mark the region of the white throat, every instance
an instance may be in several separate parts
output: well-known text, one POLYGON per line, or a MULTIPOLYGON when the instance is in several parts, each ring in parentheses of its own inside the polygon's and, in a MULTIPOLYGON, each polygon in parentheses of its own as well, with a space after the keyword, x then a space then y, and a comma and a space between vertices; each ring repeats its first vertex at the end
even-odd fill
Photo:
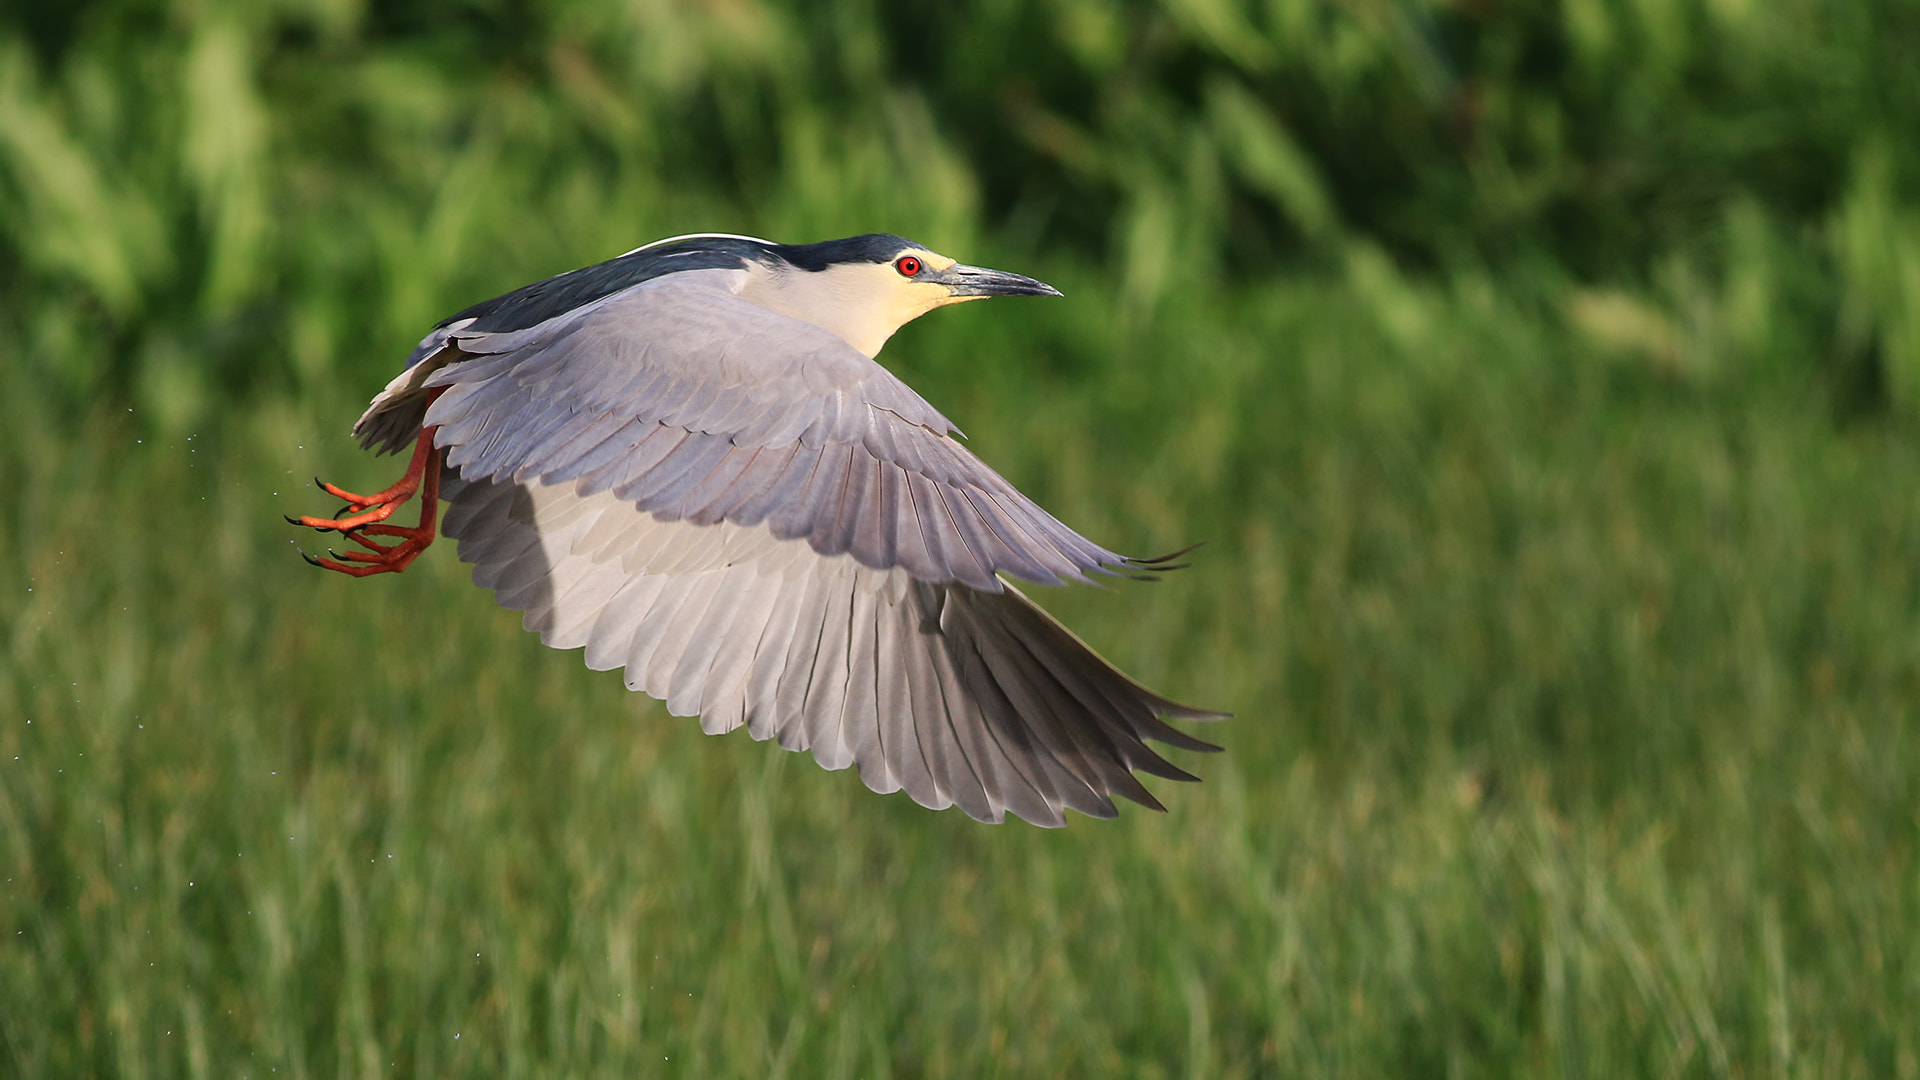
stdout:
POLYGON ((897 330, 908 321, 952 299, 943 286, 905 281, 890 264, 842 264, 818 272, 776 267, 750 262, 738 295, 775 312, 816 325, 837 335, 868 357, 874 357, 897 330))

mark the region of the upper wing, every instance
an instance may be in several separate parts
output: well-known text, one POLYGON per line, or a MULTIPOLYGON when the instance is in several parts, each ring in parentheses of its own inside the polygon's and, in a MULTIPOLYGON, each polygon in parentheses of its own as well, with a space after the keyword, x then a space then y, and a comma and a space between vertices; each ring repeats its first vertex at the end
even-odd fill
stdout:
MULTIPOLYGON (((728 270, 700 270, 655 279, 531 327, 504 333, 473 333, 452 322, 421 344, 434 350, 403 378, 415 394, 445 388, 426 414, 451 465, 467 477, 558 484, 573 480, 582 496, 608 491, 663 520, 765 526, 779 539, 805 539, 820 556, 848 554, 872 569, 902 568, 918 580, 999 591, 1001 572, 1043 584, 1086 579, 1089 572, 1151 566, 1096 545, 1056 520, 959 444, 949 421, 892 374, 830 332, 760 307, 733 294, 728 270)), ((370 442, 393 436, 377 428, 378 401, 357 430, 370 442)))

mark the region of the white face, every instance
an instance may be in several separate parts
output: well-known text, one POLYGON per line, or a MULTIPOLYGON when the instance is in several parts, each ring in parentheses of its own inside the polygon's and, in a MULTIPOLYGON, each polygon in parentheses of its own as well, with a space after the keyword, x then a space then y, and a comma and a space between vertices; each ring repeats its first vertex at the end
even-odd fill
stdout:
POLYGON ((888 263, 843 264, 817 272, 776 270, 752 263, 739 295, 764 307, 833 332, 870 357, 875 356, 900 326, 937 307, 981 297, 971 295, 955 296, 947 285, 928 280, 916 280, 915 267, 938 272, 955 266, 955 260, 931 251, 910 248, 888 263))

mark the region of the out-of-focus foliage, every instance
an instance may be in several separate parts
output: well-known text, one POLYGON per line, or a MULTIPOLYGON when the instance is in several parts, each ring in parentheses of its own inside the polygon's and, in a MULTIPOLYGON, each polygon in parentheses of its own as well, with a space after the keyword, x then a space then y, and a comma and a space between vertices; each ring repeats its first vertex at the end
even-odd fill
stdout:
POLYGON ((1308 0, 921 4, 864 2, 424 2, 93 3, 16 5, 0 24, 0 321, 27 342, 29 363, 73 400, 134 389, 163 414, 194 413, 233 389, 374 375, 431 320, 471 299, 677 231, 742 228, 797 241, 886 227, 956 250, 1007 248, 1110 268, 1136 305, 1176 288, 1321 269, 1374 250, 1416 272, 1488 268, 1509 287, 1537 291, 1595 334, 1679 368, 1792 364, 1815 370, 1854 405, 1920 408, 1920 224, 1908 193, 1920 186, 1920 10, 1910 4, 1732 0, 1389 3, 1308 0))
POLYGON ((1393 1076, 1920 1076, 1920 1010, 1920 452, 1920 7, 1909 0, 1434 0, 702 1, 68 0, 0 9, 0 1075, 1393 1076), (354 583, 307 568, 279 515, 331 509, 307 475, 372 490, 393 476, 344 437, 352 418, 434 320, 482 297, 675 233, 717 229, 802 241, 883 229, 1060 285, 1067 300, 964 305, 905 327, 883 358, 968 430, 980 455, 1094 540, 1144 552, 1209 541, 1172 581, 1040 596, 1120 665, 1173 696, 1238 714, 1205 732, 1229 752, 1181 757, 1203 785, 1153 785, 1172 810, 1046 832, 931 813, 738 735, 716 740, 521 632, 441 545, 403 576, 354 583))

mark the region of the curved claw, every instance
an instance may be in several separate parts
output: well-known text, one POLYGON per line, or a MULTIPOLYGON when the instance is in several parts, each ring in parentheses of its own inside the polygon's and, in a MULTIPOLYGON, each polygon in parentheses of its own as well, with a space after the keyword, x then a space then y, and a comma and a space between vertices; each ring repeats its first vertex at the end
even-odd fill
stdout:
POLYGON ((298 552, 304 560, 311 565, 317 567, 324 568, 320 559, 302 550, 298 552))
POLYGON ((341 531, 331 522, 336 519, 323 519, 308 517, 296 517, 283 514, 283 519, 292 525, 299 527, 308 527, 320 532, 341 531))

